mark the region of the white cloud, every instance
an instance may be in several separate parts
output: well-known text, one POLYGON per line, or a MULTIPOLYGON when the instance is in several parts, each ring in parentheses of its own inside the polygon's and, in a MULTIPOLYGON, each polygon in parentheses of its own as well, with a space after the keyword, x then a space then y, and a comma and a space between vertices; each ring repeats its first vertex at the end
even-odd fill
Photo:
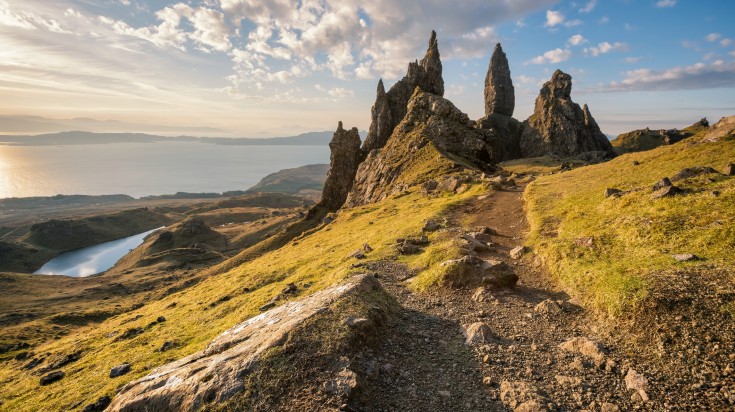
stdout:
POLYGON ((676 0, 660 0, 654 5, 659 8, 663 8, 672 7, 676 4, 676 0))
POLYGON ((584 14, 589 13, 594 10, 597 0, 590 0, 585 6, 580 9, 579 8, 579 12, 584 14))
POLYGON ((567 43, 568 45, 577 46, 587 42, 587 41, 583 36, 579 34, 575 34, 568 39, 567 43))
POLYGON ((681 90, 714 88, 735 86, 735 62, 724 63, 721 59, 710 64, 700 63, 688 66, 680 66, 661 71, 649 69, 639 69, 626 72, 626 77, 620 82, 613 82, 604 89, 609 91, 626 90, 681 90))
POLYGON ((733 40, 729 38, 725 38, 720 40, 720 45, 724 47, 726 47, 730 46, 733 42, 733 40))
POLYGON ((623 60, 627 63, 636 63, 643 59, 640 57, 627 57, 623 60))
POLYGON ((598 24, 605 24, 609 22, 610 21, 609 17, 605 16, 604 16, 598 20, 598 24))
POLYGON ((535 57, 527 62, 526 63, 536 64, 557 63, 564 61, 568 59, 572 56, 571 50, 558 48, 556 49, 547 51, 541 55, 535 57))
POLYGON ((586 48, 584 50, 585 55, 590 55, 596 57, 614 51, 624 51, 628 49, 628 45, 626 43, 618 42, 613 43, 605 42, 600 42, 597 46, 586 48))
POLYGON ((708 41, 713 42, 717 41, 721 36, 721 34, 717 33, 711 33, 707 35, 706 38, 708 41))
POLYGON ((352 90, 347 89, 339 87, 336 87, 331 89, 327 91, 327 95, 328 94, 336 99, 340 99, 341 100, 350 97, 354 96, 354 91, 352 90))
POLYGON ((565 17, 560 11, 546 10, 546 23, 543 25, 546 27, 554 27, 565 22, 565 17))

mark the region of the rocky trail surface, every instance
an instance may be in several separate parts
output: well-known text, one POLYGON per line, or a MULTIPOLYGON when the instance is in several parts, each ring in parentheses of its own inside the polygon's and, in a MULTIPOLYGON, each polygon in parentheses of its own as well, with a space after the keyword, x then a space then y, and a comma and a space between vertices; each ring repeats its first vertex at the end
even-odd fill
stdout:
POLYGON ((511 250, 523 244, 527 228, 522 199, 523 188, 510 188, 476 200, 459 212, 475 216, 471 226, 481 225, 495 229, 490 243, 492 247, 478 256, 483 259, 501 260, 508 263, 520 280, 515 288, 496 291, 484 287, 446 290, 429 294, 414 294, 403 282, 414 274, 396 262, 374 262, 366 266, 406 310, 367 369, 372 372, 372 377, 348 406, 349 411, 468 411, 508 410, 523 411, 569 410, 609 411, 639 409, 650 410, 663 408, 662 399, 654 399, 645 376, 639 373, 612 347, 606 345, 591 334, 589 317, 582 308, 570 302, 566 294, 556 291, 540 268, 533 264, 530 256, 513 259, 511 250))

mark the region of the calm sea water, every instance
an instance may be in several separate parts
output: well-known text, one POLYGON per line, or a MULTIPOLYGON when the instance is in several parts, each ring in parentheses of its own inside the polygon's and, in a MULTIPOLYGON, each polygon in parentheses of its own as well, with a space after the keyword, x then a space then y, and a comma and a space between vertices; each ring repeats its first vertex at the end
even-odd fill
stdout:
POLYGON ((48 196, 59 194, 83 194, 90 195, 113 194, 127 194, 135 197, 181 192, 222 192, 230 190, 244 190, 254 185, 263 177, 278 170, 319 163, 329 163, 329 148, 320 146, 229 146, 191 142, 162 142, 158 143, 133 143, 97 145, 51 146, 0 146, 0 198, 13 197, 48 196))
POLYGON ((147 235, 161 229, 159 228, 125 238, 103 243, 96 245, 76 250, 63 253, 49 261, 33 274, 54 275, 62 275, 76 277, 84 277, 93 275, 105 271, 111 267, 131 250, 143 243, 144 239, 147 235))

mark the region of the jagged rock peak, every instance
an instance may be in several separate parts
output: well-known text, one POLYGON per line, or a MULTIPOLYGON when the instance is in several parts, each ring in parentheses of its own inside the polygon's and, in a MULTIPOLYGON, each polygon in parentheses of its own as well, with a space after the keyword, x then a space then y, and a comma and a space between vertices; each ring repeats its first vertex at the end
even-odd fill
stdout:
POLYGON ((569 74, 565 73, 558 69, 553 74, 551 79, 544 84, 540 94, 546 98, 551 98, 571 100, 572 82, 572 78, 569 74))
POLYGON ((489 63, 488 70, 485 81, 485 115, 499 114, 509 116, 513 116, 514 107, 515 103, 514 88, 511 77, 508 61, 500 43, 497 43, 489 63))
POLYGON ((522 155, 526 157, 534 157, 550 155, 565 157, 577 157, 581 155, 585 158, 596 159, 607 158, 615 156, 611 143, 601 131, 586 105, 582 108, 571 100, 572 80, 571 76, 557 69, 550 80, 544 84, 536 100, 534 114, 524 122, 520 143, 522 155))
POLYGON ((378 91, 375 103, 372 108, 372 119, 368 134, 362 148, 364 157, 372 150, 383 148, 396 125, 402 120, 406 113, 406 107, 416 87, 426 92, 441 96, 444 94, 444 82, 442 76, 442 66, 435 32, 432 32, 427 51, 421 61, 409 62, 406 76, 395 84, 385 94, 381 79, 378 85, 378 91))
POLYGON ((339 121, 337 129, 329 145, 331 150, 330 161, 330 167, 323 190, 322 197, 319 205, 331 210, 338 210, 344 203, 348 195, 351 190, 356 172, 361 160, 361 152, 360 148, 361 142, 358 129, 354 127, 349 130, 344 130, 342 121, 339 121))

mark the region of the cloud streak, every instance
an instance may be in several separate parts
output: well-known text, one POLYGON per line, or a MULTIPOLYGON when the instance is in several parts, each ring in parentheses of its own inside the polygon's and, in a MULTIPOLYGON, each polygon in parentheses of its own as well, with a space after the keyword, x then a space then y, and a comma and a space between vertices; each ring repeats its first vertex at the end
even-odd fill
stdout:
POLYGON ((735 86, 735 62, 727 63, 720 60, 711 64, 699 63, 687 66, 679 66, 660 71, 644 68, 626 72, 625 78, 619 82, 613 82, 602 89, 606 91, 662 91, 703 89, 735 86))

